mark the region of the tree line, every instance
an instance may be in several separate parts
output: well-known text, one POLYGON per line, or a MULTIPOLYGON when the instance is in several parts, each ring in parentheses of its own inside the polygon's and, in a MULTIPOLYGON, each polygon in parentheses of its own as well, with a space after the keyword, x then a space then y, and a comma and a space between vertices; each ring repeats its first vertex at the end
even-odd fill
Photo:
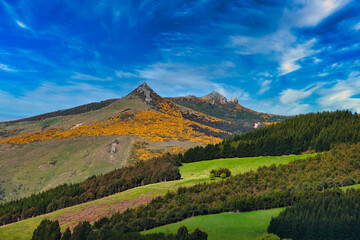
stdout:
POLYGON ((94 231, 89 222, 80 222, 74 229, 72 233, 68 227, 63 233, 61 233, 59 223, 58 221, 51 221, 45 218, 33 232, 32 240, 95 240, 99 239, 104 240, 116 240, 120 239, 125 240, 206 240, 208 236, 207 233, 202 231, 197 228, 190 234, 186 226, 181 226, 178 230, 176 234, 155 233, 151 234, 141 234, 136 232, 124 233, 115 229, 105 228, 101 229, 101 231, 94 231))
POLYGON ((332 144, 351 142, 356 143, 360 141, 360 118, 358 114, 347 110, 333 112, 311 113, 292 117, 282 122, 269 126, 253 130, 244 134, 236 136, 219 144, 210 144, 204 147, 197 146, 186 151, 182 156, 182 162, 186 163, 221 158, 243 157, 264 156, 277 156, 291 154, 299 154, 306 151, 311 150, 318 152, 329 150, 332 144))
POLYGON ((342 190, 332 191, 327 191, 311 199, 303 199, 293 206, 287 208, 280 213, 278 217, 272 219, 268 228, 268 232, 277 234, 280 237, 290 237, 295 240, 330 240, 341 239, 352 240, 359 239, 360 233, 360 190, 349 189, 345 194, 342 190))
POLYGON ((303 199, 307 199, 322 195, 324 190, 356 183, 360 181, 360 145, 341 144, 335 147, 328 152, 303 160, 295 160, 288 164, 259 167, 257 171, 252 171, 234 176, 222 181, 208 183, 204 183, 189 187, 179 187, 176 192, 169 192, 165 195, 153 199, 149 204, 133 209, 129 209, 122 213, 115 214, 111 217, 101 219, 94 224, 94 228, 100 230, 105 227, 118 229, 123 232, 137 232, 180 221, 187 218, 199 215, 213 214, 232 211, 241 212, 290 206, 303 199))
POLYGON ((114 170, 104 175, 92 176, 83 182, 75 184, 64 184, 46 191, 0 205, 0 225, 3 225, 60 209, 100 198, 130 189, 135 187, 163 181, 178 180, 181 176, 179 170, 180 160, 177 155, 164 154, 165 155, 146 161, 139 162, 134 165, 114 170))

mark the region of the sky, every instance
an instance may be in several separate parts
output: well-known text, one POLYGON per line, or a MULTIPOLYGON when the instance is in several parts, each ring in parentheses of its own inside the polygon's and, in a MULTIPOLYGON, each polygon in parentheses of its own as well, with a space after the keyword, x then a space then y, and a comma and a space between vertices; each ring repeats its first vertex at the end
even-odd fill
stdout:
POLYGON ((236 95, 240 104, 257 111, 285 115, 293 115, 311 112, 345 109, 360 112, 360 13, 360 1, 354 0, 185 0, 90 0, 0 0, 0 121, 12 120, 113 98, 122 98, 144 81, 161 96, 168 97, 192 95, 202 96, 216 90, 228 98, 236 95))

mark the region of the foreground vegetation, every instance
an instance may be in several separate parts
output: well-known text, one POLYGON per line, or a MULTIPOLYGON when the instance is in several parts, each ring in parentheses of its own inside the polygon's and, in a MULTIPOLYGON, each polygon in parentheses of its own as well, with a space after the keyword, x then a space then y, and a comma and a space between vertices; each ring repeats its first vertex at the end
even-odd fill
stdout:
POLYGON ((154 199, 150 204, 120 213, 114 215, 110 218, 104 218, 95 223, 95 229, 101 229, 107 227, 120 229, 125 232, 132 231, 140 231, 180 221, 187 218, 200 215, 205 215, 231 211, 240 211, 240 212, 274 208, 290 206, 305 198, 313 198, 321 195, 323 190, 359 182, 360 170, 360 144, 355 145, 343 144, 335 147, 327 153, 322 154, 303 160, 297 160, 285 165, 261 167, 256 171, 252 171, 229 178, 224 181, 200 184, 192 187, 181 187, 175 192, 169 192, 165 196, 154 199))
POLYGON ((166 155, 147 161, 140 162, 135 165, 115 170, 107 174, 98 176, 94 176, 81 183, 75 184, 65 184, 38 194, 34 194, 29 197, 7 203, 0 206, 0 224, 4 225, 16 221, 21 220, 67 207, 97 199, 135 187, 163 181, 180 179, 180 175, 178 167, 180 163, 178 157, 173 155, 166 155))
POLYGON ((330 149, 331 144, 345 143, 349 142, 356 143, 360 141, 360 116, 349 111, 338 111, 334 112, 311 113, 303 115, 295 116, 277 124, 251 131, 245 134, 236 136, 219 144, 211 145, 204 147, 197 147, 190 149, 182 155, 182 162, 191 162, 221 158, 260 156, 277 156, 291 154, 299 154, 306 151, 311 150, 318 152, 322 151, 326 151, 330 149))
MULTIPOLYGON (((209 171, 214 168, 225 167, 230 169, 233 175, 248 172, 246 171, 256 170, 259 166, 276 164, 276 165, 288 163, 296 159, 306 158, 312 155, 306 154, 304 155, 300 155, 273 157, 238 158, 228 159, 223 159, 185 164, 179 168, 182 178, 181 180, 164 182, 141 186, 103 198, 86 203, 56 211, 49 214, 27 219, 22 221, 0 227, 0 239, 27 239, 31 238, 33 230, 40 224, 41 220, 47 217, 53 220, 68 214, 73 215, 79 215, 88 208, 95 209, 102 205, 114 205, 114 204, 129 200, 135 200, 141 196, 145 196, 148 198, 155 196, 164 195, 169 191, 174 191, 179 187, 192 186, 199 183, 209 181, 209 171)), ((68 223, 64 223, 60 225, 64 231, 67 226, 68 228, 68 223)))
POLYGON ((175 233, 180 226, 186 226, 191 231, 198 228, 208 233, 208 240, 229 239, 253 240, 264 233, 265 233, 272 217, 276 217, 282 209, 272 209, 270 210, 263 210, 240 213, 223 213, 211 215, 193 217, 179 222, 148 230, 143 232, 143 234, 156 233, 175 233))
POLYGON ((268 229, 269 233, 274 233, 283 238, 286 237, 296 240, 330 240, 343 239, 352 240, 359 239, 360 233, 360 190, 356 190, 352 189, 345 192, 340 190, 332 191, 327 191, 313 199, 303 199, 293 206, 287 208, 277 217, 272 219, 268 229))

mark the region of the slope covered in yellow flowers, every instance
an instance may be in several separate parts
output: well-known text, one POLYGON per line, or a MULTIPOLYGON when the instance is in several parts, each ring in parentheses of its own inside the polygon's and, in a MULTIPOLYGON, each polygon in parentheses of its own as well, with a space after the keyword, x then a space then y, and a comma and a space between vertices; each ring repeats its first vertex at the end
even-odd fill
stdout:
POLYGON ((121 135, 135 136, 155 142, 161 142, 171 140, 171 139, 183 141, 189 140, 198 142, 204 144, 221 142, 222 138, 210 136, 219 133, 227 133, 224 131, 213 128, 188 120, 184 118, 176 112, 172 115, 152 110, 147 111, 140 111, 128 112, 120 114, 104 122, 96 122, 89 124, 79 126, 68 130, 50 129, 46 131, 42 131, 33 133, 28 133, 4 139, 0 141, 1 144, 14 144, 21 145, 36 141, 43 141, 55 139, 59 139, 72 137, 91 136, 98 136, 121 135), (212 134, 206 134, 200 131, 196 131, 194 127, 206 130, 212 134))

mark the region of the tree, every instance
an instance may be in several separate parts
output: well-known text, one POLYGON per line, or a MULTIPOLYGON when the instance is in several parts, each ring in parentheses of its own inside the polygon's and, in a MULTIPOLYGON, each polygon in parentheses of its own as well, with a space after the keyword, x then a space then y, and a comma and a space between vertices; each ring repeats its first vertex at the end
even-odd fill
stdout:
POLYGON ((91 226, 89 222, 85 221, 84 222, 80 222, 74 229, 70 239, 73 240, 86 240, 91 231, 91 226))
POLYGON ((53 222, 48 219, 46 219, 42 221, 38 227, 34 230, 32 240, 60 240, 61 235, 59 223, 57 220, 53 222))
POLYGON ((208 236, 209 235, 205 232, 203 232, 197 228, 196 228, 193 233, 190 234, 189 239, 190 240, 207 240, 208 236))
POLYGON ((175 238, 177 240, 188 240, 189 238, 188 230, 186 226, 181 226, 178 230, 177 234, 175 238))
POLYGON ((70 240, 71 236, 71 232, 69 228, 66 228, 65 232, 62 234, 61 239, 62 240, 70 240))

